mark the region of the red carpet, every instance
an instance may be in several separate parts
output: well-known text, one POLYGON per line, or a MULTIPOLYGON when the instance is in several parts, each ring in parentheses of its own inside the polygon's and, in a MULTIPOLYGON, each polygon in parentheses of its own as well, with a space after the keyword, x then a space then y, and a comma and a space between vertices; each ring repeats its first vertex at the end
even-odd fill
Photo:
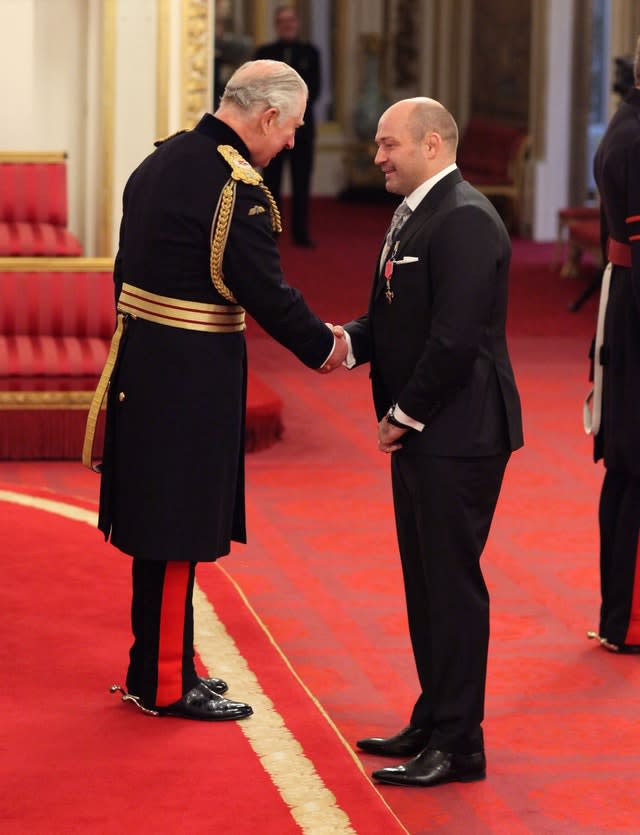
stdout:
MULTIPOLYGON (((339 833, 370 832, 382 835, 404 831, 385 806, 330 723, 290 671, 227 577, 215 566, 201 567, 200 574, 208 574, 209 597, 259 683, 250 699, 257 714, 244 723, 207 724, 145 717, 106 691, 111 683, 123 681, 128 635, 127 613, 129 560, 98 541, 92 525, 15 503, 0 489, 0 547, 4 554, 19 554, 21 559, 5 561, 0 619, 4 640, 6 683, 0 698, 3 749, 1 818, 3 833, 160 832, 164 833, 261 832, 272 834, 319 831, 315 822, 323 820, 339 833)), ((201 628, 195 643, 206 652, 207 638, 201 628)), ((223 657, 213 673, 227 676, 223 657)), ((66 511, 83 513, 83 507, 67 505, 66 511)))
MULTIPOLYGON (((548 269, 553 246, 515 242, 509 328, 513 359, 523 399, 526 447, 513 456, 483 563, 492 597, 492 633, 485 729, 489 770, 486 782, 426 790, 385 787, 380 792, 410 833, 448 835, 592 835, 640 832, 640 732, 637 721, 640 659, 610 655, 586 640, 585 632, 596 625, 598 590, 596 509, 602 470, 591 462, 590 444, 581 427, 581 403, 587 388, 587 352, 595 321, 595 298, 573 315, 566 308, 589 279, 567 280, 548 269)), ((393 733, 404 725, 416 692, 393 527, 387 460, 377 452, 366 368, 319 378, 251 326, 249 352, 251 367, 284 401, 282 442, 248 459, 249 545, 237 548, 221 565, 240 587, 293 668, 350 745, 362 735, 393 733)), ((88 644, 70 657, 63 637, 55 661, 56 699, 76 699, 91 746, 106 749, 89 757, 89 771, 108 770, 119 792, 107 810, 132 829, 157 802, 160 789, 147 796, 133 784, 126 758, 139 752, 138 729, 167 740, 102 691, 102 684, 122 659, 121 644, 93 647, 114 633, 113 617, 100 608, 77 614, 88 644), (88 665, 100 686, 93 695, 75 671, 88 665), (109 713, 109 732, 120 726, 116 758, 101 715, 109 713), (82 690, 75 698, 70 683, 82 690)), ((340 323, 364 311, 374 250, 390 216, 390 208, 354 206, 318 201, 314 206, 315 253, 290 248, 285 234, 282 250, 290 281, 299 286, 323 318, 340 323)), ((310 714, 289 706, 297 689, 274 685, 257 627, 237 629, 245 611, 214 569, 201 571, 200 585, 280 711, 302 742, 310 714)), ((47 743, 19 755, 22 772, 10 784, 27 810, 26 792, 15 788, 21 777, 31 787, 53 771, 71 720, 58 705, 55 715, 62 732, 33 712, 37 698, 16 688, 10 694, 12 734, 6 749, 13 762, 15 735, 24 727, 44 727, 47 743)), ((70 463, 22 464, 0 463, 0 481, 95 501, 97 480, 70 463)), ((57 646, 60 629, 77 615, 67 604, 64 623, 45 617, 27 620, 16 637, 15 617, 4 633, 13 635, 4 667, 31 676, 49 666, 45 655, 23 660, 24 635, 48 637, 47 649, 57 646)), ((353 789, 335 787, 348 776, 340 748, 332 745, 314 765, 341 805, 353 789)), ((252 798, 236 807, 235 833, 259 833, 276 802, 265 789, 266 815, 257 823, 252 798)), ((100 577, 122 561, 113 555, 96 561, 79 586, 111 589, 100 577)), ((235 729, 225 729, 233 739, 223 750, 231 776, 245 737, 235 729)), ((151 780, 180 780, 177 767, 156 757, 151 780)), ((21 588, 9 592, 23 601, 34 580, 30 562, 20 570, 21 588)), ((80 551, 104 551, 87 527, 90 544, 69 543, 72 568, 80 551)), ((314 719, 308 750, 322 747, 314 719)), ((359 756, 367 771, 384 763, 380 758, 359 756)), ((354 828, 364 835, 378 831, 355 817, 354 828)), ((247 748, 246 772, 254 774, 256 754, 247 748)), ((193 831, 177 825, 169 810, 166 831, 193 831)), ((57 560, 54 587, 68 581, 57 560)), ((207 759, 194 740, 194 764, 207 759)), ((82 790, 89 791, 92 777, 81 775, 82 790)), ((58 795, 61 803, 72 791, 63 784, 58 795)), ((184 733, 209 740, 211 735, 187 729, 184 733)), ((209 743, 209 762, 217 753, 209 743)))

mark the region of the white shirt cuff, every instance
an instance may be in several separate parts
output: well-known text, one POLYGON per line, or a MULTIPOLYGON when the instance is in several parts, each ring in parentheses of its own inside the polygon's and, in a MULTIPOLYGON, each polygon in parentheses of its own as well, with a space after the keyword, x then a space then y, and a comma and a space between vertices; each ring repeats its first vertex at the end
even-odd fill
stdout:
POLYGON ((425 424, 412 418, 402 411, 402 410, 396 403, 394 410, 394 417, 400 422, 420 432, 425 428, 425 424))
POLYGON ((343 365, 348 369, 353 368, 356 364, 356 360, 353 351, 351 338, 349 333, 345 329, 345 336, 348 346, 348 353, 346 358, 343 362, 343 365))

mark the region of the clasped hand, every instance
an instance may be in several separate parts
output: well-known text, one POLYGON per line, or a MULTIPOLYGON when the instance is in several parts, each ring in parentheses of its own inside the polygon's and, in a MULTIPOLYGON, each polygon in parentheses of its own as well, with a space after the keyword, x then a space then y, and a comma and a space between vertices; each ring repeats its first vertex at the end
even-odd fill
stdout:
POLYGON ((348 354, 348 344, 345 335, 344 329, 338 325, 335 326, 326 322, 327 327, 331 330, 335 338, 335 344, 332 353, 321 367, 317 369, 319 373, 325 374, 334 370, 343 364, 348 354))
POLYGON ((408 431, 408 429, 397 427, 388 422, 384 416, 378 425, 378 448, 380 452, 387 453, 392 453, 402 448, 400 440, 408 431))

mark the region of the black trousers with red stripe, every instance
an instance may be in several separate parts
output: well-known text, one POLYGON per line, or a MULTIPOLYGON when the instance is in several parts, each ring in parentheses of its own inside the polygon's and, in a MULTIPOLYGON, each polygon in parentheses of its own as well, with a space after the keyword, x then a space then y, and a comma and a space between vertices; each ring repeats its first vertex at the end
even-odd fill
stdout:
POLYGON ((195 668, 193 641, 194 634, 192 598, 196 563, 141 560, 134 558, 132 569, 132 596, 131 619, 134 642, 130 650, 130 661, 126 682, 128 692, 140 697, 146 707, 166 706, 178 700, 199 682, 195 668))
POLYGON ((640 574, 638 567, 639 533, 640 529, 640 480, 626 472, 607 469, 601 491, 599 511, 600 533, 600 573, 602 598, 599 628, 599 634, 615 645, 626 644, 640 645, 640 574))

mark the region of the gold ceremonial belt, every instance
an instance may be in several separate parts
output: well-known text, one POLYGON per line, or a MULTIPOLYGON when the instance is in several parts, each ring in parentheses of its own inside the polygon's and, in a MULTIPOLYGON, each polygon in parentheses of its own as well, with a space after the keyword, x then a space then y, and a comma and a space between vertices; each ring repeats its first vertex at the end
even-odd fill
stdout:
POLYGON ((118 303, 118 311, 153 322, 182 329, 221 333, 239 332, 245 330, 245 311, 240 305, 222 305, 187 301, 168 297, 149 292, 128 284, 123 283, 118 303))
POLYGON ((82 455, 82 464, 93 470, 93 445, 98 417, 107 391, 118 354, 119 346, 124 328, 124 314, 172 327, 190 330, 218 333, 240 332, 245 330, 245 311, 240 305, 221 305, 186 301, 154 294, 125 283, 122 287, 118 302, 118 312, 116 328, 111 343, 108 356, 90 406, 86 424, 82 455))

